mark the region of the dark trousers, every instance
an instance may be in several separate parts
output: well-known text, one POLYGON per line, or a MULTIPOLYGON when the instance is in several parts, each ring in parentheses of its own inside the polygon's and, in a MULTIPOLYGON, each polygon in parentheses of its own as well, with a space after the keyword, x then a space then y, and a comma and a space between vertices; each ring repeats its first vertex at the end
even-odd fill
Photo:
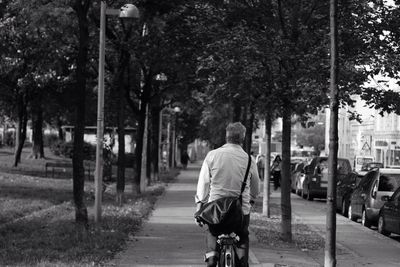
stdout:
POLYGON ((262 180, 263 182, 264 178, 264 170, 266 169, 262 168, 258 168, 258 171, 260 180, 262 180))
MULTIPOLYGON (((250 219, 250 215, 244 215, 244 225, 242 231, 239 233, 235 233, 240 237, 240 241, 236 245, 236 254, 239 260, 239 265, 236 266, 244 267, 248 267, 249 243, 249 230, 248 230, 250 219)), ((218 237, 214 236, 207 230, 206 232, 207 252, 218 251, 217 238, 218 237)), ((213 257, 207 260, 207 267, 213 267, 217 266, 218 257, 213 257)))
POLYGON ((274 190, 277 190, 280 186, 281 172, 279 171, 272 171, 274 186, 274 190))

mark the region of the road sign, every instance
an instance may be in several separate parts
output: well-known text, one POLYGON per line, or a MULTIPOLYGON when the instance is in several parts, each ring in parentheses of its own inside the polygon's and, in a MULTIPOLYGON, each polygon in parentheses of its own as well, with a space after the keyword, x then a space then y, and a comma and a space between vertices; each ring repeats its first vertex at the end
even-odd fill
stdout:
POLYGON ((370 151, 371 149, 369 144, 367 143, 369 142, 365 142, 362 148, 363 151, 370 151))

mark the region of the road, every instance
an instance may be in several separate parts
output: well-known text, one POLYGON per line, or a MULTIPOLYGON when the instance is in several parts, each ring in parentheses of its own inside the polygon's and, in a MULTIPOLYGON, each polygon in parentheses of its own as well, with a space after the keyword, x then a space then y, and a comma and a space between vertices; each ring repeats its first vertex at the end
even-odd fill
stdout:
MULTIPOLYGON (((363 226, 359 223, 353 222, 344 216, 337 214, 337 256, 338 266, 400 266, 400 244, 396 238, 388 238, 376 232, 376 230, 370 229, 363 226)), ((326 202, 322 199, 317 199, 313 201, 308 201, 301 198, 296 195, 292 194, 292 209, 294 217, 300 220, 322 235, 326 233, 326 202)))

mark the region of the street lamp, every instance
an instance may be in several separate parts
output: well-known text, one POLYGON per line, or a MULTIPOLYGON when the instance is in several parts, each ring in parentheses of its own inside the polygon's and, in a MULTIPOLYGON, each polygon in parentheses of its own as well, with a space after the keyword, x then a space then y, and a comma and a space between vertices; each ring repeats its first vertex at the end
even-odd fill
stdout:
POLYGON ((173 167, 177 167, 177 161, 176 157, 177 153, 177 144, 176 135, 177 129, 178 113, 182 110, 178 107, 176 107, 173 109, 174 113, 174 123, 172 143, 172 157, 173 161, 172 163, 173 167))
POLYGON ((97 121, 97 132, 96 155, 95 184, 95 223, 99 223, 101 216, 102 190, 103 170, 103 154, 104 122, 104 76, 105 54, 105 31, 106 15, 117 16, 121 18, 139 18, 139 12, 136 6, 130 4, 126 4, 119 9, 107 9, 106 1, 101 1, 100 20, 100 26, 99 61, 98 94, 97 121))
MULTIPOLYGON (((159 173, 161 173, 162 168, 163 164, 162 159, 163 161, 163 153, 162 134, 163 130, 162 130, 164 110, 165 111, 173 112, 176 117, 176 113, 178 113, 182 110, 177 106, 173 108, 168 107, 164 107, 160 112, 159 136, 159 154, 158 152, 159 160, 159 173)), ((167 129, 167 139, 166 137, 167 145, 166 149, 167 153, 167 169, 169 169, 169 167, 174 166, 172 161, 174 160, 174 149, 173 149, 175 145, 174 138, 175 140, 175 132, 173 129, 172 133, 173 137, 172 138, 172 146, 171 143, 171 124, 170 120, 168 120, 167 129), (172 149, 172 154, 171 152, 172 149)))

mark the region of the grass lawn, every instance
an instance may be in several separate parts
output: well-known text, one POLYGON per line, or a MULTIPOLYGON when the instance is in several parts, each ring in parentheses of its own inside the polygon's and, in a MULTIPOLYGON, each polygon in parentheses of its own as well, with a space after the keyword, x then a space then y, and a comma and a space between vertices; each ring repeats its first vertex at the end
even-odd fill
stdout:
MULTIPOLYGON (((24 148, 21 155, 21 163, 17 167, 13 167, 13 154, 14 156, 13 148, 5 147, 0 148, 0 171, 3 172, 15 174, 20 174, 27 175, 45 177, 45 162, 64 161, 71 161, 71 159, 68 159, 52 154, 48 148, 45 148, 45 159, 36 159, 30 158, 31 148, 27 147, 24 148)), ((66 178, 68 176, 64 174, 62 178, 66 178)))
POLYGON ((0 173, 0 224, 6 223, 24 216, 33 212, 51 207, 72 199, 72 180, 59 180, 28 176, 16 174, 0 173))
POLYGON ((120 207, 115 205, 115 186, 111 185, 104 194, 103 199, 102 221, 98 227, 94 227, 92 210, 94 198, 93 182, 85 182, 85 202, 88 208, 90 223, 89 229, 77 226, 74 222, 74 206, 72 202, 72 181, 66 174, 64 178, 43 178, 45 160, 35 160, 22 158, 23 164, 17 168, 10 168, 10 154, 7 158, 2 150, 0 156, 2 163, 0 167, 0 266, 88 266, 99 265, 113 258, 116 252, 124 248, 126 241, 140 229, 142 223, 149 215, 157 198, 164 190, 164 182, 177 176, 177 171, 172 171, 162 177, 162 182, 152 185, 144 194, 137 196, 130 194, 131 190, 127 186, 124 205, 120 207), (24 175, 28 173, 40 175, 36 176, 24 175))

